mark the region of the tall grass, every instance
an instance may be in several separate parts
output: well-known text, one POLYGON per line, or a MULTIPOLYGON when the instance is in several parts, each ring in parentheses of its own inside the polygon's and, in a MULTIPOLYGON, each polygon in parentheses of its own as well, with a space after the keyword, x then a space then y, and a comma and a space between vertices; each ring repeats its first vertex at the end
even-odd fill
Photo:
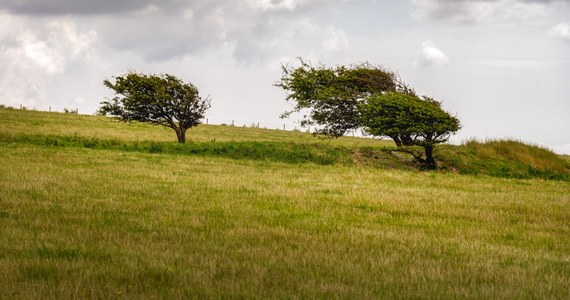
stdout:
POLYGON ((472 140, 468 141, 460 146, 444 146, 438 149, 437 155, 443 163, 444 168, 455 170, 464 174, 482 174, 500 177, 521 178, 537 178, 563 180, 570 181, 570 163, 563 156, 557 155, 549 150, 539 146, 531 145, 519 141, 506 139, 502 140, 490 140, 483 142, 472 140))
POLYGON ((299 144, 291 142, 209 142, 180 144, 171 142, 137 141, 127 142, 114 139, 110 140, 103 140, 95 138, 85 138, 78 136, 23 135, 9 137, 0 137, 0 141, 49 147, 67 148, 72 147, 146 153, 158 153, 176 155, 214 156, 228 158, 284 162, 289 163, 310 163, 322 164, 351 163, 348 153, 353 152, 343 147, 322 147, 317 144, 299 144))
POLYGON ((457 175, 452 173, 414 172, 334 165, 298 164, 213 157, 161 154, 0 142, 0 277, 0 299, 91 298, 454 298, 541 298, 564 299, 569 298, 570 264, 570 183, 538 180, 503 179, 457 175))
POLYGON ((536 298, 570 299, 570 182, 512 178, 562 174, 565 169, 556 169, 546 162, 557 158, 516 143, 468 143, 459 147, 444 145, 438 151, 441 164, 450 171, 510 177, 465 176, 452 172, 416 172, 410 158, 375 140, 343 138, 327 144, 307 134, 226 126, 198 126, 191 131, 191 144, 177 145, 171 130, 140 124, 122 124, 98 117, 0 109, 0 299, 149 298, 536 298), (529 167, 544 173, 528 176, 529 167))
POLYGON ((465 143, 465 146, 473 150, 483 157, 490 158, 500 158, 507 159, 513 162, 524 164, 528 164, 532 167, 538 169, 547 169, 562 172, 569 171, 562 157, 545 148, 515 140, 507 139, 501 139, 499 140, 491 140, 484 142, 480 142, 475 140, 471 140, 465 143))

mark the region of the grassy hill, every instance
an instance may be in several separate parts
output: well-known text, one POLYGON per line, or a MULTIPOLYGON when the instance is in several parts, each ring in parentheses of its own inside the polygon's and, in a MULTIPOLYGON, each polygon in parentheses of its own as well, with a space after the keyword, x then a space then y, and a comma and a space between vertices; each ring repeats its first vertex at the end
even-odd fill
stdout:
MULTIPOLYGON (((188 134, 189 143, 185 145, 175 143, 174 132, 168 128, 138 123, 125 124, 110 120, 109 118, 83 115, 0 109, 0 142, 8 142, 53 147, 79 147, 95 149, 201 156, 223 157, 237 159, 272 161, 291 163, 315 163, 321 165, 338 164, 348 166, 360 166, 406 170, 415 170, 419 168, 411 155, 397 150, 392 141, 364 138, 344 137, 332 140, 316 138, 307 133, 265 129, 215 125, 201 125, 191 129, 188 134)), ((460 146, 446 145, 436 147, 435 155, 443 170, 464 174, 485 175, 510 178, 538 178, 570 181, 570 163, 567 159, 548 150, 516 141, 505 140, 484 142, 470 141, 460 146)))
POLYGON ((539 148, 511 141, 469 142, 461 146, 442 146, 438 154, 443 171, 420 172, 408 156, 394 150, 389 142, 369 139, 343 138, 327 143, 304 133, 225 126, 199 126, 189 132, 190 144, 177 146, 172 130, 140 124, 120 124, 101 117, 0 109, 0 299, 59 298, 469 298, 545 298, 566 299, 570 297, 570 182, 566 181, 568 159, 539 148))

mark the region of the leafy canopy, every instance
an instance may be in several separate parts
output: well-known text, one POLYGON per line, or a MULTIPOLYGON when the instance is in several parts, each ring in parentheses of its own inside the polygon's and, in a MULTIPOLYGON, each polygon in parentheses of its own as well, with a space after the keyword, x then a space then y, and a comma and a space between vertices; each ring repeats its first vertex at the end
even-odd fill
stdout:
POLYGON ((436 144, 447 142, 451 134, 459 130, 461 126, 459 120, 442 109, 440 102, 428 97, 421 98, 413 95, 394 92, 391 92, 379 95, 374 95, 368 98, 366 102, 360 105, 361 117, 361 123, 365 131, 375 136, 383 136, 392 137, 402 135, 409 136, 411 145, 422 146, 425 150, 426 158, 424 162, 430 167, 435 168, 436 166, 432 151, 436 144))
POLYGON ((125 122, 134 121, 142 122, 169 127, 176 131, 179 143, 184 143, 186 130, 199 124, 204 116, 205 111, 210 107, 210 98, 202 99, 199 95, 198 89, 191 83, 185 83, 180 79, 169 74, 151 75, 130 72, 125 75, 116 77, 114 83, 108 80, 104 80, 104 85, 115 91, 116 96, 110 100, 101 102, 102 106, 98 109, 100 114, 114 116, 125 122))
POLYGON ((302 126, 317 125, 316 133, 336 137, 344 135, 347 131, 360 128, 358 104, 373 95, 389 91, 404 90, 412 92, 408 87, 400 83, 395 73, 381 67, 365 63, 348 66, 339 66, 332 68, 328 68, 322 65, 315 67, 301 59, 301 66, 297 67, 282 66, 282 78, 274 85, 284 89, 287 93, 286 100, 295 104, 291 111, 285 112, 281 117, 287 117, 296 112, 307 111, 308 115, 305 115, 301 122, 302 126))

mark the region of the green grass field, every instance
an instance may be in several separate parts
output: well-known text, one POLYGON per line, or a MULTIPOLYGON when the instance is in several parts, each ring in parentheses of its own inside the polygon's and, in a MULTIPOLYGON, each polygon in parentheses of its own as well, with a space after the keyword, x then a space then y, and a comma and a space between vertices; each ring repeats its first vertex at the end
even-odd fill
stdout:
POLYGON ((565 179, 568 160, 537 148, 521 146, 515 142, 470 143, 457 147, 443 145, 439 156, 445 171, 421 172, 406 157, 381 150, 392 144, 369 139, 343 138, 328 144, 304 133, 222 126, 200 126, 190 131, 188 145, 178 146, 171 130, 139 124, 121 124, 99 117, 0 109, 0 299, 135 298, 531 298, 570 299, 570 182, 565 179), (504 149, 518 148, 515 155, 504 149))

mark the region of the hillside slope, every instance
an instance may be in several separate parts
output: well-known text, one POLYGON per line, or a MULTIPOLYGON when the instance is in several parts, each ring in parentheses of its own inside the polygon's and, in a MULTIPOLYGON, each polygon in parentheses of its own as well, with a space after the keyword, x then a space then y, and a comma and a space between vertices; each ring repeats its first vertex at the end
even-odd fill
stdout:
MULTIPOLYGON (((520 179, 462 175, 451 172, 419 172, 407 164, 388 167, 375 163, 407 158, 369 139, 332 141, 329 145, 304 134, 206 125, 215 142, 194 132, 195 142, 178 146, 171 131, 139 124, 121 124, 97 117, 0 110, 0 295, 0 299, 186 299, 190 298, 307 299, 464 298, 487 299, 568 299, 570 275, 570 182, 536 179, 520 179)), ((462 147, 444 146, 452 154, 462 147)))
MULTIPOLYGON (((411 170, 417 170, 418 166, 414 161, 412 156, 396 148, 392 141, 353 137, 343 137, 332 140, 317 138, 308 133, 302 132, 228 126, 224 125, 200 125, 189 130, 187 139, 189 143, 185 145, 176 144, 174 132, 167 128, 138 123, 121 123, 105 117, 6 109, 0 109, 0 142, 10 142, 59 147, 83 147, 87 148, 185 155, 216 156, 237 159, 245 159, 300 163, 355 165, 355 166, 411 170)), ((444 145, 436 147, 435 155, 440 164, 442 170, 465 174, 484 175, 512 178, 538 178, 570 181, 570 161, 545 149, 515 141, 504 140, 483 142, 470 141, 460 146, 444 145)))

